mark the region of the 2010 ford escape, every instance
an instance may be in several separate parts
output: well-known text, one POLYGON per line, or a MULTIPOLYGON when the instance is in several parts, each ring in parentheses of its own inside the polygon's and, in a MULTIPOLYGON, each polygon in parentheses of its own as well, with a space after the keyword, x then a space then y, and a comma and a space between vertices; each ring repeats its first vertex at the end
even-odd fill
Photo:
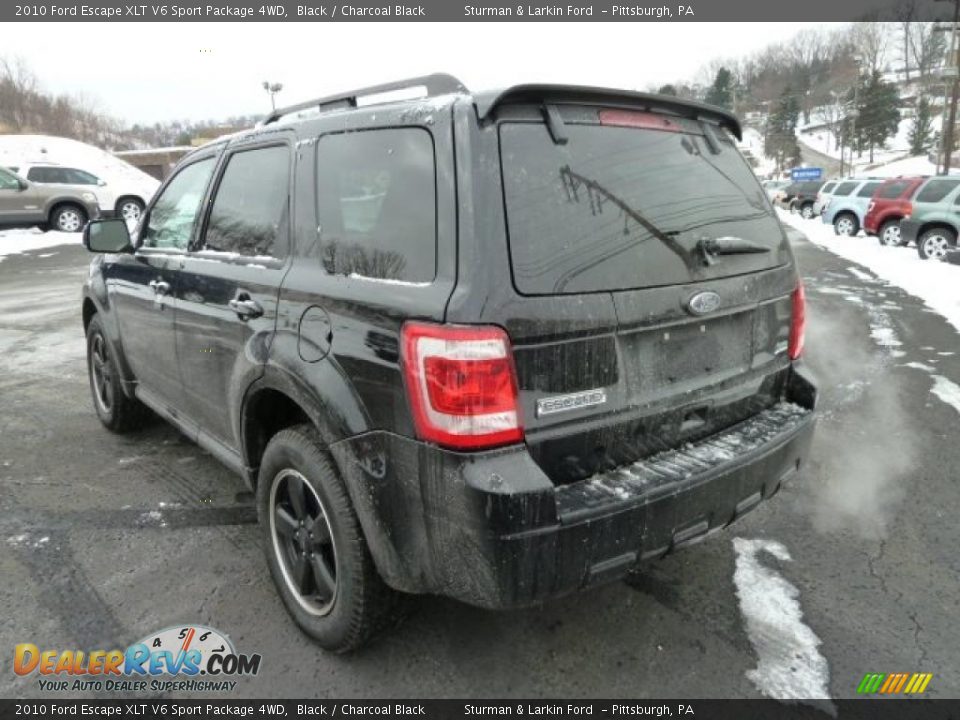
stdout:
POLYGON ((438 593, 489 609, 523 606, 624 576, 638 566, 729 524, 778 490, 805 459, 814 425, 815 388, 802 364, 805 299, 789 244, 760 185, 735 147, 739 122, 719 109, 673 98, 606 89, 538 85, 472 94, 450 76, 436 75, 326 98, 272 113, 261 127, 199 149, 184 160, 148 206, 132 239, 121 220, 91 222, 84 243, 96 253, 82 297, 90 383, 100 421, 116 433, 139 427, 149 407, 241 474, 255 488, 268 562, 282 600, 299 626, 327 649, 356 648, 391 619, 404 593, 438 593), (396 100, 414 87, 423 97, 396 100))

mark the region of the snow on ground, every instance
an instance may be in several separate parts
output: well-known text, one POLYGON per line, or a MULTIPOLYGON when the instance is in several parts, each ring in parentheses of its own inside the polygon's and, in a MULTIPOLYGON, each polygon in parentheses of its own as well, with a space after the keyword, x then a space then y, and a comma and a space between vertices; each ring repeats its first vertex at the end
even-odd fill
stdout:
POLYGON ((806 220, 777 209, 781 220, 801 232, 811 241, 837 255, 867 268, 879 278, 921 299, 931 309, 944 317, 960 332, 960 293, 957 289, 960 284, 960 267, 946 263, 920 259, 914 247, 883 247, 874 236, 836 237, 832 226, 818 220, 806 220))
POLYGON ((0 262, 8 255, 18 254, 35 250, 64 245, 80 244, 82 240, 82 233, 67 233, 55 231, 44 232, 37 228, 30 229, 0 230, 0 262))
POLYGON ((758 666, 745 674, 763 694, 776 699, 809 702, 816 700, 829 700, 829 667, 826 659, 819 650, 822 641, 803 621, 803 614, 799 601, 799 590, 774 568, 760 562, 761 555, 768 555, 783 563, 792 561, 791 555, 781 542, 761 538, 751 539, 739 537, 732 540, 736 556, 734 581, 748 636, 758 656, 758 666))

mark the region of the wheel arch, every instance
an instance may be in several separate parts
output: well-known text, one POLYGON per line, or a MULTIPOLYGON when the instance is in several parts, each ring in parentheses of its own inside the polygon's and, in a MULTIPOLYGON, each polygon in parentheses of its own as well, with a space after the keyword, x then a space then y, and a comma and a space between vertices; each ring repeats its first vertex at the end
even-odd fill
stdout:
POLYGON ((918 239, 925 233, 931 230, 938 229, 944 229, 949 231, 953 235, 954 244, 957 244, 958 234, 958 229, 946 221, 937 219, 939 220, 931 220, 926 222, 919 227, 917 231, 917 237, 918 239))

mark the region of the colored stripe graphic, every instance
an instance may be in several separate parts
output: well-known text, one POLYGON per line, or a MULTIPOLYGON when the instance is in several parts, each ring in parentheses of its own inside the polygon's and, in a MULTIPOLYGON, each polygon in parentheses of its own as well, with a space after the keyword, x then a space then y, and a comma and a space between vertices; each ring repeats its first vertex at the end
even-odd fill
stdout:
POLYGON ((921 694, 925 691, 932 678, 932 673, 866 673, 857 687, 858 694, 921 694))

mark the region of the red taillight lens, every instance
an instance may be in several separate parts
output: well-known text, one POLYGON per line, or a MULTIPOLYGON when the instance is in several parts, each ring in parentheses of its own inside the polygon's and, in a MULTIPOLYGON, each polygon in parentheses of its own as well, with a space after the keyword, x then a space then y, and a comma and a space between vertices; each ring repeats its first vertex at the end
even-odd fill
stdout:
POLYGON ((510 342, 506 333, 498 327, 475 327, 408 322, 401 331, 402 365, 415 426, 419 438, 449 447, 463 449, 487 448, 522 441, 524 436, 520 421, 516 376, 510 342))
POLYGON ((805 291, 801 283, 792 294, 792 315, 788 346, 788 355, 791 360, 797 360, 801 355, 804 348, 806 321, 805 312, 806 308, 805 291))
POLYGON ((682 132, 683 128, 669 117, 661 114, 647 112, 623 110, 600 110, 599 115, 600 125, 637 128, 673 132, 682 132))

